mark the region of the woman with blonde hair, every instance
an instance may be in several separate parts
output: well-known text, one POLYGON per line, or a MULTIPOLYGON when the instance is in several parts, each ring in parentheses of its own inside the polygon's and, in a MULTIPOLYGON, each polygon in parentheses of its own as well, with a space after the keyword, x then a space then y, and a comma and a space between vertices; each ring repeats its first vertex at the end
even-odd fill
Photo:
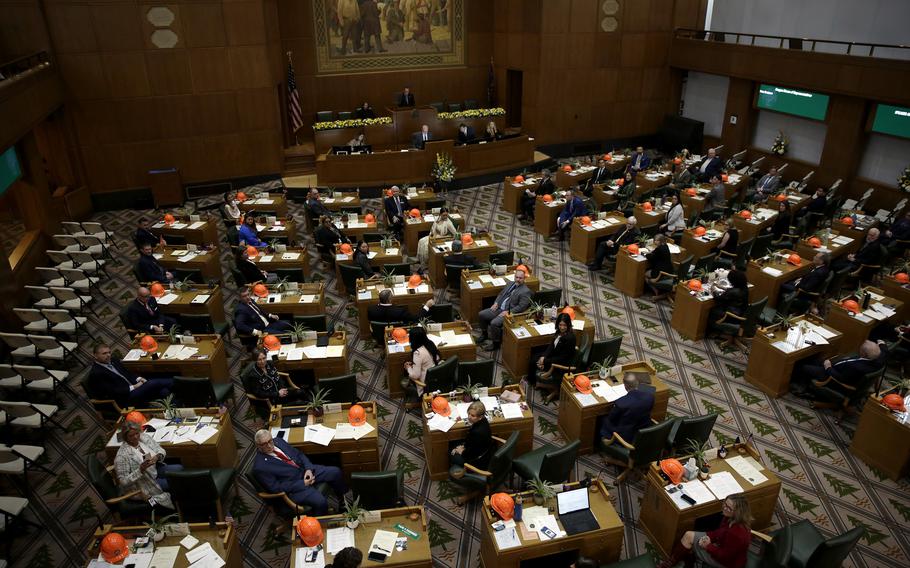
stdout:
POLYGON ((734 494, 727 497, 724 501, 722 509, 723 518, 717 530, 707 532, 695 531, 686 531, 680 542, 674 549, 669 558, 660 564, 658 568, 671 568, 684 561, 687 567, 698 561, 705 566, 724 568, 745 568, 751 537, 751 524, 752 520, 751 507, 744 494, 734 494))
POLYGON ((121 435, 122 442, 114 459, 115 470, 121 493, 125 495, 138 491, 140 492, 136 499, 150 502, 170 509, 174 508, 168 489, 167 473, 184 469, 181 465, 163 463, 167 452, 150 436, 143 432, 142 424, 124 419, 122 424, 121 435))

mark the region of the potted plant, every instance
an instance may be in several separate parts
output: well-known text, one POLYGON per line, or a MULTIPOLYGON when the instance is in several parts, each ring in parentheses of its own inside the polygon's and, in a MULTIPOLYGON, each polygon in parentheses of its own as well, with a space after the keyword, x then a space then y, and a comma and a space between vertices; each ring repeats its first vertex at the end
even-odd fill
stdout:
POLYGON ((178 325, 174 323, 167 331, 167 335, 169 343, 173 345, 177 343, 177 339, 180 334, 180 329, 178 325))
POLYGON ((156 513, 155 508, 152 508, 151 521, 143 524, 149 528, 148 535, 155 542, 159 542, 165 538, 166 534, 165 527, 180 518, 177 513, 173 513, 159 519, 156 519, 156 513))
POLYGON ((609 375, 610 371, 612 367, 615 363, 616 357, 611 357, 607 356, 602 362, 594 362, 591 367, 593 371, 597 372, 600 379, 605 380, 609 375))
POLYGON ((539 303, 532 299, 529 306, 528 313, 528 320, 542 320, 544 316, 544 311, 549 307, 545 304, 539 303))
POLYGON ((393 248, 395 241, 394 236, 387 234, 380 242, 380 248, 386 249, 393 248))
POLYGON ((481 390, 485 387, 480 383, 477 383, 463 387, 462 392, 464 402, 471 402, 479 400, 481 395, 481 390))
POLYGON ((151 404, 153 407, 162 409, 164 418, 168 419, 172 419, 176 417, 176 412, 177 406, 174 401, 174 395, 170 393, 167 397, 153 401, 151 404))
POLYGON ((310 401, 304 405, 304 409, 311 413, 318 418, 323 416, 324 412, 324 407, 329 401, 328 396, 332 389, 323 389, 316 387, 312 392, 310 401))
POLYGON ((190 277, 188 277, 182 280, 173 280, 173 289, 179 292, 183 292, 187 291, 191 288, 191 284, 190 277))
POLYGON ((552 487, 538 477, 537 477, 527 482, 528 489, 532 491, 533 499, 535 505, 543 505, 551 498, 555 497, 556 493, 552 487))
POLYGON ((698 475, 699 479, 704 480, 709 477, 709 471, 710 467, 707 460, 706 453, 710 447, 710 443, 706 441, 703 445, 693 439, 688 439, 690 453, 695 460, 699 471, 698 475))
POLYGON ((788 315, 783 315, 777 314, 774 318, 779 325, 782 330, 787 331, 793 327, 794 323, 795 317, 788 315))
POLYGON ((273 239, 268 242, 268 244, 267 248, 269 253, 273 253, 277 250, 277 246, 281 244, 281 242, 277 239, 273 239))
POLYGON ((346 526, 351 529, 356 529, 359 525, 363 516, 367 512, 359 504, 360 500, 359 496, 351 500, 345 498, 344 505, 345 510, 344 511, 343 516, 346 522, 346 526))
POLYGON ((308 327, 303 324, 296 322, 292 324, 292 328, 289 334, 293 342, 296 343, 299 341, 302 341, 305 331, 312 331, 308 327))
POLYGON ((381 274, 380 278, 383 284, 387 287, 392 287, 394 283, 395 278, 395 274, 391 271, 386 268, 387 267, 382 267, 381 274))
POLYGON ((277 283, 275 283, 275 288, 277 292, 282 293, 286 291, 288 287, 288 277, 281 277, 277 283))

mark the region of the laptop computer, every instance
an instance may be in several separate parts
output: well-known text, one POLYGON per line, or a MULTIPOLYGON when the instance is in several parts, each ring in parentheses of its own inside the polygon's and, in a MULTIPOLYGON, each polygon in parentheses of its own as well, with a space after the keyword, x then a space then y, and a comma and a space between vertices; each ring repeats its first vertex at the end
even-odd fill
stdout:
POLYGON ((557 496, 557 501, 559 518, 567 535, 571 535, 594 530, 601 528, 590 509, 589 494, 587 486, 578 489, 560 492, 557 496))

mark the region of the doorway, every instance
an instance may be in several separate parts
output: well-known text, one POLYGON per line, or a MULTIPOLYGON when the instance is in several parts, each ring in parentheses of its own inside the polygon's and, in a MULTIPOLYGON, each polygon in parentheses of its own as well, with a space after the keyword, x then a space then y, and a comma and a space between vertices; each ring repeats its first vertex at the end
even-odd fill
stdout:
POLYGON ((523 78, 523 72, 520 70, 507 69, 506 101, 507 105, 506 123, 508 127, 520 128, 522 121, 522 100, 523 78))

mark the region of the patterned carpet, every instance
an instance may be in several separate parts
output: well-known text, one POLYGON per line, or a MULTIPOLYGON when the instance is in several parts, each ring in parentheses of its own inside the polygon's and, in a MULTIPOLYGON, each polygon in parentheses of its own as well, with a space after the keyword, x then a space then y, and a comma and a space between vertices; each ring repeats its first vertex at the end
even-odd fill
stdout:
MULTIPOLYGON (((450 202, 468 216, 468 224, 492 230, 501 249, 512 249, 529 261, 542 279, 542 288, 564 288, 568 302, 581 304, 596 317, 597 337, 624 336, 622 360, 648 359, 672 387, 669 412, 674 416, 721 413, 714 433, 718 442, 753 433, 765 464, 773 468, 784 481, 775 521, 779 526, 805 517, 831 535, 862 525, 866 532, 846 565, 864 567, 910 566, 910 482, 893 483, 852 456, 847 449, 856 420, 837 425, 830 414, 813 410, 803 401, 789 396, 774 401, 743 380, 746 357, 737 351, 722 351, 715 342, 683 340, 670 326, 670 307, 624 297, 601 275, 591 277, 583 265, 568 259, 568 246, 546 241, 499 208, 502 186, 490 185, 450 194, 450 202)), ((96 513, 109 520, 105 506, 85 478, 84 457, 100 450, 107 435, 86 402, 63 397, 60 421, 68 428, 47 435, 45 465, 57 473, 56 479, 39 472, 30 475, 33 496, 25 517, 47 527, 39 534, 19 535, 12 544, 11 565, 32 568, 85 565, 84 551, 97 524, 96 513)), ((358 373, 360 397, 379 402, 382 467, 403 469, 406 475, 406 502, 425 504, 429 511, 429 529, 435 567, 479 567, 480 513, 478 501, 459 507, 457 489, 448 482, 430 482, 424 468, 418 417, 384 395, 384 371, 376 350, 350 332, 351 370, 358 373)), ((133 297, 135 284, 130 269, 136 258, 130 238, 138 218, 152 211, 121 211, 97 214, 94 218, 116 233, 118 261, 112 266, 88 325, 91 334, 126 352, 126 335, 117 317, 118 307, 133 297)), ((238 478, 239 495, 229 506, 240 530, 247 567, 283 567, 289 564, 289 529, 262 505, 244 478, 238 478)), ((626 526, 623 558, 653 550, 636 522, 644 484, 639 479, 610 491, 626 526)), ((238 470, 249 468, 256 448, 251 443, 255 423, 242 396, 232 410, 239 447, 238 470)), ((563 442, 556 427, 556 407, 534 400, 535 444, 563 442)), ((352 332, 356 330, 356 310, 336 294, 330 281, 326 305, 332 319, 352 332)), ((603 475, 610 484, 617 473, 595 454, 577 460, 576 477, 603 475)), ((229 366, 236 377, 243 363, 239 343, 228 348, 229 366)), ((231 312, 236 299, 236 287, 230 281, 225 290, 226 311, 231 312)), ((82 341, 81 358, 90 360, 89 341, 82 341)), ((3 479, 5 495, 21 491, 3 479)), ((497 367, 497 378, 502 381, 504 372, 497 367)), ((314 252, 310 260, 319 272, 314 252)), ((76 380, 84 374, 76 368, 76 380)), ((320 276, 332 281, 334 274, 320 276)))

